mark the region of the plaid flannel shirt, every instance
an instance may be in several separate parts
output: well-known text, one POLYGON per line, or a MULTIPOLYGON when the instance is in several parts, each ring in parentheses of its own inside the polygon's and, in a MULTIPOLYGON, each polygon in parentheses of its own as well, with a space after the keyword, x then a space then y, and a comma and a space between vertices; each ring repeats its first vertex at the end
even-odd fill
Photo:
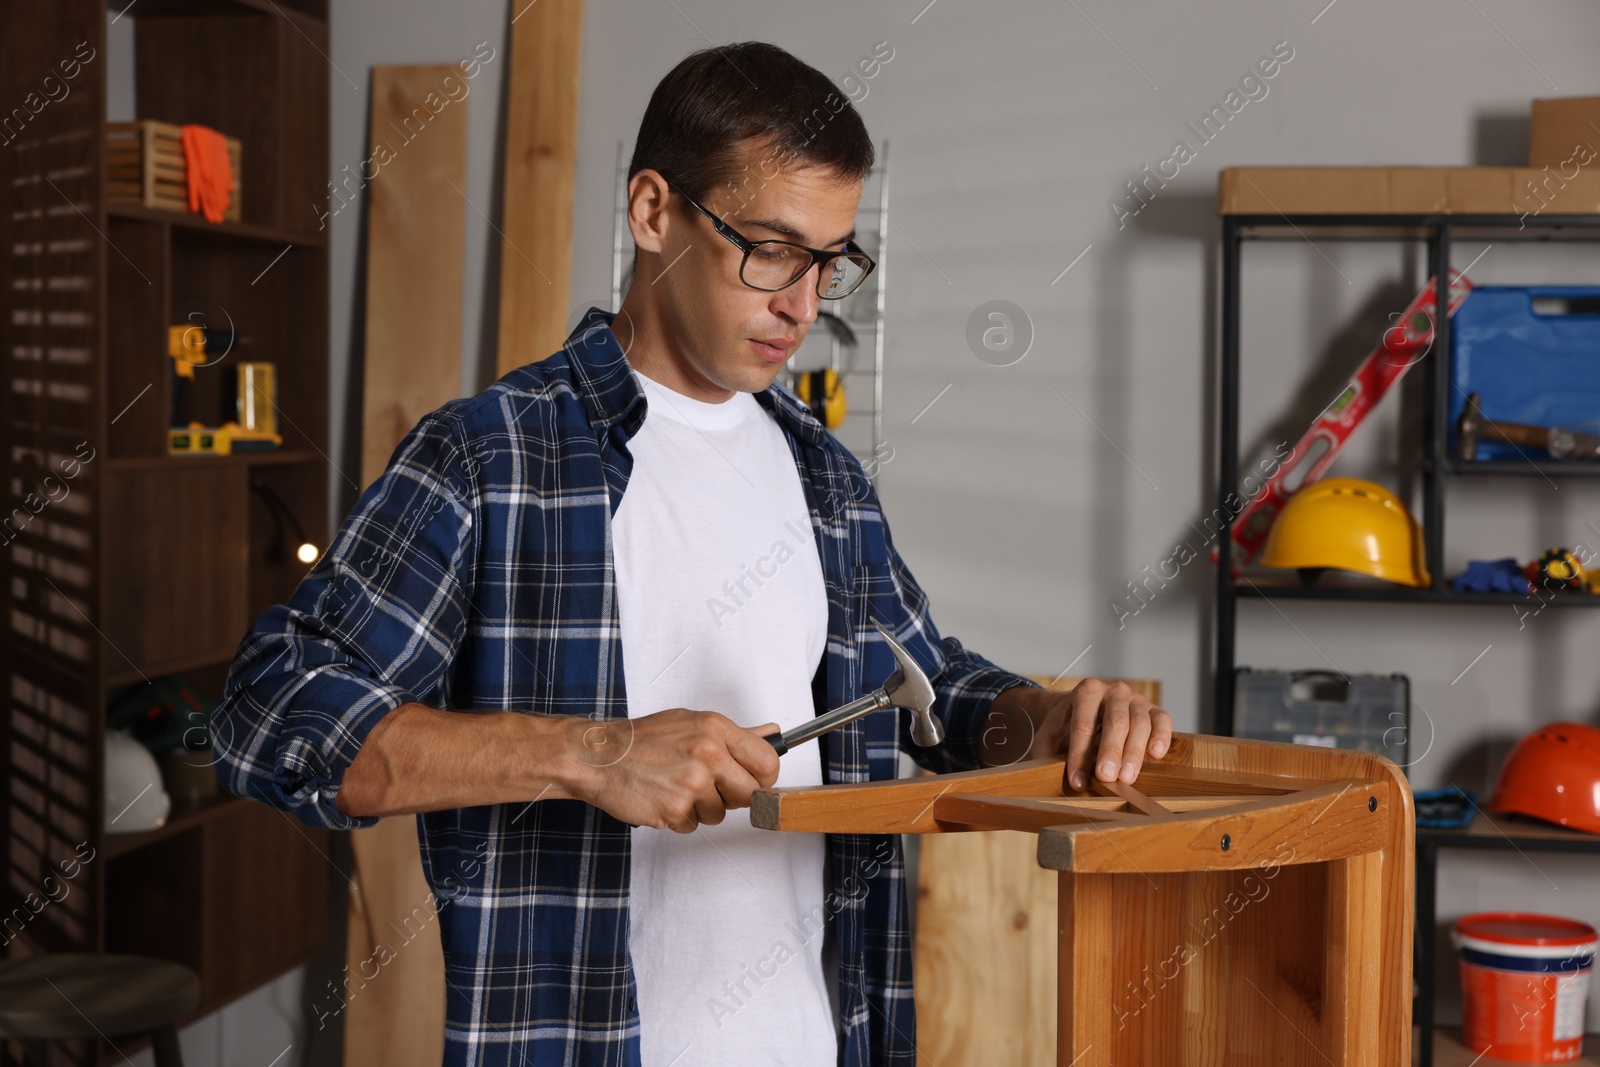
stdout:
MULTIPOLYGON (((212 721, 220 779, 227 789, 291 813, 309 825, 340 829, 372 826, 377 818, 344 816, 334 804, 343 776, 370 729, 392 709, 410 700, 463 713, 506 710, 617 719, 627 716, 610 524, 632 469, 628 443, 648 408, 603 310, 592 307, 558 353, 510 372, 481 394, 444 404, 410 431, 290 600, 264 611, 242 641, 212 721)), ((417 816, 424 872, 434 892, 446 967, 446 1066, 635 1067, 640 1063, 636 987, 628 950, 630 827, 598 808, 573 799, 431 811, 417 816)), ((973 769, 986 708, 1001 689, 1035 683, 1001 668, 935 629, 926 597, 895 550, 873 486, 860 464, 785 387, 775 385, 754 395, 783 429, 802 480, 829 598, 826 650, 812 688, 818 714, 881 685, 896 663, 871 622, 876 618, 906 646, 934 683, 948 739, 935 750, 913 745, 905 712, 876 712, 822 737, 825 782, 853 783, 896 778, 902 751, 935 772, 973 769)), ((830 884, 823 910, 838 941, 842 1065, 915 1065, 912 975, 904 867, 895 836, 828 835, 830 884)))

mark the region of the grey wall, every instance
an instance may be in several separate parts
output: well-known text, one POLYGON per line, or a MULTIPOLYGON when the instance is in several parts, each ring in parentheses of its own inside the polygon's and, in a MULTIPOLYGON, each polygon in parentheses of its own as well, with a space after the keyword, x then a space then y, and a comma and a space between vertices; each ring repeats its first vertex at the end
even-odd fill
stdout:
MULTIPOLYGON (((1133 615, 1126 584, 1171 555, 1212 507, 1218 170, 1236 164, 1523 164, 1530 98, 1600 94, 1600 10, 1576 4, 1336 4, 1027 2, 826 2, 797 9, 698 0, 590 9, 586 29, 573 294, 608 292, 615 144, 631 140, 654 82, 692 48, 757 37, 787 47, 839 81, 882 40, 895 50, 858 105, 875 137, 892 143, 885 438, 895 449, 878 482, 898 547, 927 590, 940 628, 1017 671, 1158 677, 1181 729, 1203 728, 1209 717, 1210 571, 1197 561, 1133 615), (965 340, 968 315, 992 297, 1022 306, 1037 334, 1027 357, 1003 369, 976 360, 965 340), (1186 130, 1281 40, 1294 55, 1209 145, 1186 130), (1119 221, 1109 205, 1183 138, 1198 153, 1136 216, 1119 221)), ((1241 606, 1239 662, 1264 667, 1407 673, 1413 682, 1415 787, 1460 783, 1486 794, 1508 745, 1542 721, 1600 721, 1600 613, 1551 609, 1524 621, 1511 609, 1279 602, 1241 606)), ((1297 439, 1425 278, 1422 250, 1298 240, 1249 246, 1245 261, 1243 438, 1246 465, 1297 439)), ((1447 555, 1451 574, 1472 558, 1532 555, 1553 544, 1600 546, 1600 484, 1532 478, 1457 480, 1448 494, 1447 555)), ((1517 906, 1600 921, 1600 865, 1515 852, 1503 859, 1451 854, 1441 871, 1440 916, 1517 906)), ((1600 283, 1600 253, 1587 248, 1504 243, 1461 247, 1457 262, 1478 284, 1600 283)), ((1404 487, 1398 394, 1388 398, 1333 470, 1404 487)), ((1438 986, 1448 997, 1456 983, 1446 941, 1438 986)))
MULTIPOLYGON (((895 450, 879 481, 897 545, 931 597, 940 628, 1015 670, 1158 677, 1180 729, 1204 727, 1211 634, 1207 565, 1195 562, 1132 617, 1112 609, 1145 567, 1167 558, 1212 506, 1218 169, 1239 164, 1515 164, 1524 161, 1530 98, 1600 94, 1600 9, 1581 3, 1276 4, 1011 0, 828 0, 803 6, 700 0, 624 4, 595 0, 586 11, 572 302, 603 303, 610 292, 613 174, 619 139, 629 146, 653 84, 686 53, 709 42, 769 39, 840 80, 882 40, 895 50, 858 104, 876 139, 890 141, 892 194, 885 437, 895 450), (1139 214, 1119 222, 1108 202, 1163 157, 1254 63, 1282 40, 1295 52, 1277 75, 1139 214), (1003 369, 976 360, 964 339, 969 314, 993 297, 1022 306, 1036 334, 1027 357, 1003 369)), ((1600 613, 1549 610, 1521 625, 1511 609, 1285 603, 1242 606, 1239 660, 1255 666, 1409 673, 1416 702, 1414 785, 1458 782, 1485 792, 1509 743, 1541 721, 1598 719, 1600 613)), ((1422 279, 1421 250, 1300 240, 1248 248, 1245 263, 1245 464, 1298 437, 1422 279)), ((334 167, 363 158, 370 65, 452 61, 488 40, 499 54, 472 92, 468 196, 492 216, 507 3, 503 0, 334 0, 331 61, 360 88, 332 77, 334 167)), ((1449 570, 1474 557, 1528 556, 1553 543, 1600 545, 1600 486, 1593 480, 1460 480, 1450 487, 1449 570)), ((1520 905, 1600 922, 1594 863, 1512 854, 1501 860, 1451 856, 1441 881, 1440 915, 1520 905)), ((1600 255, 1588 248, 1506 243, 1459 249, 1477 283, 1600 282, 1600 255)), ((335 440, 345 440, 360 231, 355 211, 332 219, 335 440)), ((494 323, 481 321, 494 244, 485 219, 468 209, 464 394, 486 385, 494 323)), ((1334 470, 1404 486, 1397 397, 1389 398, 1334 470)))

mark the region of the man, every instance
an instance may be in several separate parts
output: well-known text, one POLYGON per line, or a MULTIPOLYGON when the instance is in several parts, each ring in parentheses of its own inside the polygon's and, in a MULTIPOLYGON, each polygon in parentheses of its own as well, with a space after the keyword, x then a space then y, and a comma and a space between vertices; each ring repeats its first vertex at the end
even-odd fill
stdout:
POLYGON ((851 239, 872 143, 857 113, 822 74, 772 45, 749 43, 695 52, 659 83, 641 124, 628 182, 637 279, 616 316, 592 308, 561 351, 429 414, 410 432, 289 603, 263 613, 242 645, 215 717, 224 785, 325 827, 366 827, 384 815, 418 813, 424 869, 439 901, 447 985, 447 1065, 913 1064, 915 1035, 903 864, 893 836, 778 834, 751 829, 745 809, 757 788, 894 778, 901 751, 940 773, 1067 751, 1069 773, 1129 780, 1170 745, 1171 717, 1121 685, 1086 682, 1070 693, 1049 692, 938 633, 922 591, 894 548, 873 487, 861 466, 776 379, 827 299, 852 291, 874 266, 851 239), (778 757, 764 738, 876 688, 895 666, 875 620, 904 643, 933 681, 947 740, 932 750, 910 744, 908 714, 885 709, 778 757))

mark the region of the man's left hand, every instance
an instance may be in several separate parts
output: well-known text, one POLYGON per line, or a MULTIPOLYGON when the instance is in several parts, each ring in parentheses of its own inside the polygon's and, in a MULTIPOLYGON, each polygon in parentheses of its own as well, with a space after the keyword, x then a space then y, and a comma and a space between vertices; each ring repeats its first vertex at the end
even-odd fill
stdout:
POLYGON ((1146 757, 1160 760, 1171 746, 1172 716, 1122 681, 1108 683, 1091 677, 1068 691, 1019 686, 1004 690, 992 703, 984 743, 984 765, 993 766, 1066 753, 1066 775, 1075 789, 1085 789, 1090 772, 1101 781, 1135 781, 1146 757), (1029 744, 1023 752, 1015 739, 1027 737, 1029 744))

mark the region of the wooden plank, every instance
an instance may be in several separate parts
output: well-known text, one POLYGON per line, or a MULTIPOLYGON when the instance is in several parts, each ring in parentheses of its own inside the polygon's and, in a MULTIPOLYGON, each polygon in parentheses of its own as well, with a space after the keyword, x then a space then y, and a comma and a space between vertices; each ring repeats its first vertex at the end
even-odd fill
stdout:
MULTIPOLYGON (((1019 1067, 1049 1067, 1057 1062, 1057 953, 1058 875, 1037 866, 1037 838, 1031 833, 1003 831, 931 834, 920 838, 914 956, 919 1062, 946 1067, 987 1067, 996 1063, 1019 1067)), ((1118 810, 1126 806, 1122 799, 1074 794, 1072 804, 1083 809, 1118 810)), ((1042 686, 1069 691, 1083 679, 1029 675, 1042 686)), ((1129 686, 1159 704, 1160 682, 1128 679, 1129 686)), ((1042 795, 1060 790, 1059 762, 1042 775, 1042 795)), ((1195 805, 1242 802, 1250 797, 1194 798, 1195 805)))
POLYGON ((934 803, 934 817, 943 829, 946 823, 952 828, 1029 830, 1035 832, 1054 826, 1089 824, 1098 822, 1121 823, 1136 817, 1127 813, 1102 807, 1088 807, 1047 799, 981 796, 956 793, 937 798, 934 803))
POLYGON ((509 86, 507 95, 497 366, 499 375, 557 351, 565 340, 570 283, 573 195, 576 167, 583 0, 512 0, 509 86))
POLYGON ((1113 961, 1112 877, 1104 875, 1076 875, 1063 872, 1059 877, 1058 982, 1059 1013, 1057 1064, 1078 1067, 1106 1067, 1113 1062, 1111 1016, 1113 961))
MULTIPOLYGON (((343 1067, 437 1067, 444 1055, 445 978, 436 900, 422 870, 415 816, 398 816, 380 820, 375 826, 351 831, 350 840, 355 869, 349 900, 346 953, 349 973, 364 978, 360 995, 347 998, 343 1067)), ((339 1002, 322 993, 314 1003, 320 1011, 336 1010, 339 1002)))
POLYGON ((1335 1063, 1381 1063, 1379 1029, 1371 1024, 1380 1012, 1382 929, 1382 855, 1374 853, 1328 863, 1328 951, 1323 987, 1328 1003, 1321 1015, 1326 1029, 1322 1038, 1335 1063))
POLYGON ((1034 858, 1036 839, 1031 833, 1005 831, 934 835, 921 839, 915 924, 914 989, 917 1013, 918 1064, 936 1067, 1047 1067, 1056 1061, 1057 875, 1038 868, 1034 858))
POLYGON ((1106 873, 1144 873, 1244 869, 1272 864, 1326 862, 1379 851, 1392 840, 1387 814, 1391 791, 1388 781, 1332 783, 1285 797, 1260 798, 1239 806, 1094 825, 1089 829, 1053 827, 1040 830, 1039 862, 1050 869, 1106 873))
POLYGON ((750 811, 751 824, 757 828, 792 831, 900 833, 936 833, 941 829, 933 807, 939 798, 965 791, 978 791, 987 795, 1046 796, 1058 794, 1064 761, 1060 756, 1014 764, 1004 782, 996 782, 991 769, 928 776, 924 779, 896 780, 826 787, 781 787, 754 793, 750 811))
POLYGON ((399 441, 423 415, 459 393, 466 204, 456 190, 465 187, 467 119, 467 99, 449 101, 442 87, 446 78, 460 76, 455 65, 373 67, 370 134, 375 142, 389 145, 394 156, 379 167, 368 188, 368 233, 366 275, 365 357, 361 479, 364 487, 382 472, 399 441), (445 101, 437 113, 428 105, 445 101))
MULTIPOLYGON (((753 794, 750 819, 754 827, 791 831, 902 833, 935 833, 943 829, 932 805, 941 797, 972 791, 988 796, 1059 797, 1065 757, 1057 756, 1011 764, 1000 777, 993 768, 953 773, 918 779, 816 787, 780 787, 753 794)), ((1325 781, 1239 772, 1226 772, 1147 762, 1139 777, 1146 803, 1150 794, 1192 797, 1253 795, 1270 803, 1286 794, 1325 787, 1325 781)), ((1175 734, 1173 753, 1187 753, 1192 735, 1175 734)), ((1088 797, 1087 793, 1073 793, 1072 798, 1088 797)))
MULTIPOLYGON (((460 392, 465 204, 458 190, 465 188, 467 113, 465 99, 449 99, 444 80, 461 74, 454 64, 373 68, 371 131, 378 170, 368 186, 367 285, 361 479, 365 487, 383 472, 397 444, 421 417, 460 392), (389 145, 391 159, 376 156, 378 144, 389 145)), ((359 996, 350 999, 345 1022, 346 1067, 425 1067, 440 1062, 444 1047, 444 974, 435 903, 422 872, 415 818, 406 815, 350 832, 356 872, 350 897, 346 954, 350 973, 373 974, 375 959, 386 961, 359 996)))
POLYGON ((1110 782, 1103 782, 1098 779, 1091 779, 1090 784, 1094 791, 1114 796, 1124 800, 1131 809, 1150 816, 1162 816, 1171 814, 1172 810, 1166 807, 1140 790, 1118 780, 1110 782))

